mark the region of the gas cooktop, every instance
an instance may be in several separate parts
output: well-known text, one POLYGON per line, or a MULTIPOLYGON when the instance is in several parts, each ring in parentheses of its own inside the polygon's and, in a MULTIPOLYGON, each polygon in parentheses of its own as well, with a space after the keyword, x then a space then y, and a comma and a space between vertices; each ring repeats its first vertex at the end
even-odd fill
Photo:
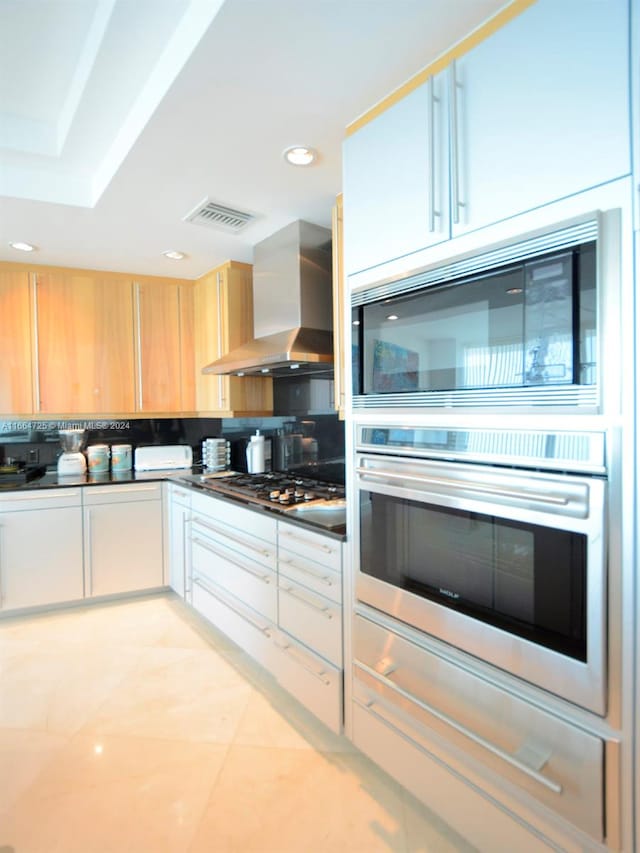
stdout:
POLYGON ((262 474, 235 474, 228 476, 202 474, 190 476, 190 481, 212 491, 236 497, 248 502, 262 505, 284 512, 294 510, 301 511, 306 507, 317 509, 322 505, 336 509, 344 503, 345 493, 344 486, 306 477, 299 477, 287 472, 270 472, 262 474))

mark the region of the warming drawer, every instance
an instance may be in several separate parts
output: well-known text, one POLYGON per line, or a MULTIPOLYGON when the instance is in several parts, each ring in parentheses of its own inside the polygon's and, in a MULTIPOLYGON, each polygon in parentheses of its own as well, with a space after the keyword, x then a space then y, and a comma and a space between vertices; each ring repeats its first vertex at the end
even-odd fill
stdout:
POLYGON ((604 743, 601 739, 546 712, 364 618, 356 616, 354 620, 354 701, 358 705, 418 742, 424 737, 453 744, 458 755, 464 753, 502 778, 522 789, 599 841, 604 838, 604 743))

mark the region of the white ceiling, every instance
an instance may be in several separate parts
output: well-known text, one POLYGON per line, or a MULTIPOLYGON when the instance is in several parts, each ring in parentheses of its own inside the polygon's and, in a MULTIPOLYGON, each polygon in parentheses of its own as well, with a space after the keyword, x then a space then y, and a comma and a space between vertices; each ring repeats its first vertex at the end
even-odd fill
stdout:
POLYGON ((333 201, 341 188, 341 146, 346 125, 505 5, 505 0, 315 0, 306 4, 299 0, 0 0, 0 259, 193 278, 229 259, 252 261, 252 245, 299 217, 329 227, 333 201), (236 235, 182 221, 204 197, 256 214, 256 220, 236 235), (308 170, 287 165, 281 152, 293 143, 311 145, 320 152, 319 162, 308 170), (28 241, 39 248, 29 256, 10 248, 9 241, 28 241), (167 248, 185 251, 188 259, 176 263, 160 255, 167 248))

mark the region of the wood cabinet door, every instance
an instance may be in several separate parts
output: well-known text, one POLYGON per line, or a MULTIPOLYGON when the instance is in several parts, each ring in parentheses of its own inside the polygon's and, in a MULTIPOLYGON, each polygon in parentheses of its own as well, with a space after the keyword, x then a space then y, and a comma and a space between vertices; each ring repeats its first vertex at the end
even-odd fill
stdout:
POLYGON ((130 412, 134 410, 134 357, 131 283, 124 278, 98 274, 45 272, 37 274, 37 347, 39 390, 38 412, 80 414, 130 412))
POLYGON ((251 266, 232 262, 212 271, 197 281, 194 296, 196 321, 195 326, 196 406, 199 412, 215 413, 229 417, 235 414, 270 414, 273 410, 272 379, 249 376, 245 377, 221 376, 202 373, 202 368, 253 337, 253 302, 251 266))
POLYGON ((31 290, 29 273, 23 272, 0 271, 0 414, 4 415, 29 414, 33 412, 32 334, 31 290))
POLYGON ((191 286, 174 280, 139 279, 135 283, 137 364, 137 389, 136 410, 143 412, 180 412, 194 408, 193 345, 193 308, 191 286))

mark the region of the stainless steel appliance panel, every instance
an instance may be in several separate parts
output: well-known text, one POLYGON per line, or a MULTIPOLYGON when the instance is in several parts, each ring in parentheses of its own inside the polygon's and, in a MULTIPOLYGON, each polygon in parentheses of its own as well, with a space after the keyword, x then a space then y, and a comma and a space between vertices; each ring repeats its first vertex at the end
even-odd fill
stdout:
POLYGON ((598 478, 530 472, 488 466, 359 454, 356 461, 356 497, 361 506, 356 546, 360 548, 360 561, 355 573, 357 599, 447 643, 598 714, 606 712, 606 639, 605 482, 598 478))
POLYGON ((604 835, 603 775, 604 769, 604 745, 602 740, 537 708, 360 616, 356 616, 354 622, 354 689, 355 701, 412 737, 414 727, 443 738, 504 779, 516 785, 563 816, 597 840, 602 840, 604 835))

